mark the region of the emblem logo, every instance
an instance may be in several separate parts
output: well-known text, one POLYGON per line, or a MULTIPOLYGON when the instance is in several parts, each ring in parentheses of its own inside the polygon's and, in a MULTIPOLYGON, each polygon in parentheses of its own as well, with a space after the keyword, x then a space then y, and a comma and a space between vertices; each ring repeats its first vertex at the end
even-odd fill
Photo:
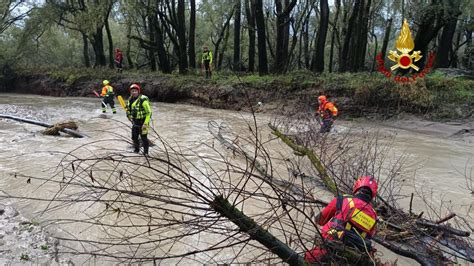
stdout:
MULTIPOLYGON (((393 71, 399 68, 404 69, 412 69, 418 72, 420 68, 414 64, 418 61, 423 57, 420 51, 413 51, 414 47, 415 46, 407 20, 405 19, 399 36, 396 42, 396 47, 400 54, 396 51, 389 51, 388 59, 389 59, 397 64, 390 67, 390 70, 393 71)), ((411 77, 403 76, 398 75, 393 78, 396 82, 407 83, 405 82, 415 81, 417 77, 423 78, 429 71, 433 64, 435 56, 434 53, 430 53, 428 57, 427 63, 425 67, 421 72, 413 74, 411 77)), ((392 73, 386 69, 384 65, 384 61, 382 57, 382 53, 379 53, 376 58, 378 65, 378 71, 385 75, 388 79, 392 77, 392 73)))
POLYGON ((399 67, 403 69, 413 68, 414 70, 419 71, 419 67, 412 63, 416 62, 422 58, 421 51, 414 51, 410 56, 410 52, 414 49, 414 42, 412 38, 408 23, 406 18, 403 23, 402 29, 398 38, 396 42, 396 46, 397 50, 401 52, 400 56, 396 51, 389 51, 389 55, 388 58, 393 61, 397 63, 397 64, 391 67, 392 72, 399 67))

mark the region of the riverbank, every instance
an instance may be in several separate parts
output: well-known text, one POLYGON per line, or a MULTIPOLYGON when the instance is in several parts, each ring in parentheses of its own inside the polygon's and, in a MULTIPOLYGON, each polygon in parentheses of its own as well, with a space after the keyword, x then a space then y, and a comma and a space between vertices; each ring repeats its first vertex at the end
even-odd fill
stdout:
POLYGON ((58 256, 58 250, 59 240, 51 236, 37 221, 29 220, 22 216, 20 212, 12 206, 8 205, 0 204, 0 265, 30 264, 41 265, 50 265, 54 263, 61 265, 68 265, 69 259, 58 256))
POLYGON ((300 71, 278 76, 238 75, 230 73, 216 73, 211 81, 204 79, 199 75, 166 75, 155 72, 146 72, 128 71, 120 73, 107 69, 95 69, 27 70, 23 69, 11 76, 7 85, 4 84, 0 91, 65 97, 70 96, 83 96, 94 97, 91 90, 99 90, 102 79, 109 79, 119 95, 128 95, 128 86, 134 82, 142 83, 144 93, 153 100, 171 103, 186 103, 202 106, 207 108, 250 111, 259 102, 264 103, 258 110, 264 112, 288 114, 299 112, 312 112, 316 107, 316 97, 323 93, 330 96, 339 108, 341 117, 348 119, 356 117, 363 117, 383 120, 394 117, 401 113, 409 113, 425 119, 436 121, 471 120, 474 115, 474 80, 463 78, 449 77, 439 72, 435 72, 423 79, 418 79, 413 83, 402 85, 389 80, 379 73, 349 73, 316 75, 310 72, 300 71))

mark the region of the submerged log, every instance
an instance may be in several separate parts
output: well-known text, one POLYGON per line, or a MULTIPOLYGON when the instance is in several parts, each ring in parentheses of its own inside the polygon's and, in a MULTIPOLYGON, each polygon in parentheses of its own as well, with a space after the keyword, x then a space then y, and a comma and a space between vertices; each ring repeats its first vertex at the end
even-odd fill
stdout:
POLYGON ((14 116, 0 114, 0 118, 5 118, 27 123, 36 125, 46 127, 49 129, 52 128, 59 131, 66 133, 74 137, 81 138, 85 137, 86 136, 72 129, 67 128, 59 126, 60 127, 55 127, 55 125, 51 125, 43 122, 29 119, 22 118, 14 116))

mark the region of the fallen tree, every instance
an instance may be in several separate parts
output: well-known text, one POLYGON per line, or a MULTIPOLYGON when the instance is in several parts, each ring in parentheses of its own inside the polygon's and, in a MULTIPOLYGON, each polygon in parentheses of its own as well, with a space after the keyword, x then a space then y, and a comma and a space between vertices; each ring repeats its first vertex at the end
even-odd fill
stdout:
MULTIPOLYGON (((375 206, 379 213, 378 233, 373 240, 399 255, 414 259, 423 265, 437 265, 441 263, 452 263, 454 258, 460 258, 470 262, 474 262, 474 253, 471 240, 469 231, 457 229, 449 225, 440 225, 457 216, 452 213, 436 221, 432 221, 422 218, 423 213, 416 215, 411 213, 411 202, 409 212, 397 207, 379 194, 375 206)), ((302 134, 287 135, 281 132, 275 124, 269 124, 270 131, 298 155, 307 157, 327 190, 334 194, 350 193, 350 187, 343 183, 348 181, 330 175, 329 172, 335 173, 337 171, 333 164, 338 159, 331 159, 330 163, 324 163, 320 156, 316 155, 316 149, 332 149, 337 146, 337 150, 341 148, 339 140, 335 145, 330 145, 327 140, 334 141, 333 136, 315 133, 320 131, 313 129, 302 134), (311 148, 303 143, 312 143, 311 148), (318 146, 314 143, 323 143, 318 146)), ((291 122, 279 120, 280 125, 287 129, 292 127, 291 122)), ((365 146, 368 151, 372 147, 365 146)), ((383 184, 379 191, 384 189, 383 184)))
MULTIPOLYGON (((57 209, 69 209, 65 216, 52 215, 42 222, 44 226, 71 224, 73 228, 66 235, 56 236, 61 242, 60 254, 88 255, 95 258, 103 257, 124 263, 140 262, 167 263, 279 263, 302 264, 302 253, 316 245, 325 245, 313 220, 315 210, 323 208, 327 203, 319 196, 325 192, 319 188, 330 182, 336 193, 349 191, 355 176, 362 172, 375 175, 383 163, 380 159, 388 152, 379 144, 373 146, 379 149, 353 156, 351 152, 355 143, 364 147, 376 143, 376 138, 355 139, 349 135, 331 143, 339 148, 334 151, 307 149, 299 149, 293 157, 273 151, 279 140, 264 138, 255 121, 248 124, 248 131, 237 134, 223 124, 209 123, 209 129, 213 137, 194 147, 182 147, 170 144, 158 137, 154 148, 147 157, 104 149, 94 152, 86 145, 66 155, 54 175, 46 177, 15 174, 15 178, 25 178, 35 192, 41 193, 41 185, 47 184, 59 187, 55 195, 30 193, 27 197, 3 193, 3 198, 32 200, 45 203, 44 212, 54 213, 57 209), (301 157, 310 151, 314 152, 313 160, 319 160, 324 176, 317 170, 306 175, 303 169, 315 169, 301 157), (66 215, 73 210, 79 210, 77 216, 66 215), (329 160, 336 154, 341 161, 329 160), (314 180, 313 176, 328 177, 314 180), (77 228, 85 228, 78 235, 77 228)), ((445 252, 433 243, 424 244, 427 239, 436 239, 437 227, 420 228, 396 219, 406 218, 396 204, 397 189, 395 176, 400 169, 401 160, 387 174, 387 181, 380 183, 381 199, 377 206, 381 221, 377 241, 404 256, 414 256, 422 264, 439 263, 448 260, 445 252), (427 257, 414 249, 421 245, 432 246, 424 248, 433 256, 427 257), (417 242, 405 239, 407 235, 417 237, 417 242), (405 242, 411 245, 398 245, 405 242)), ((340 244, 332 258, 334 263, 355 263, 359 261, 358 255, 340 244)), ((313 144, 314 139, 286 136, 298 147, 320 147, 313 144)), ((111 141, 128 143, 129 136, 116 133, 116 139, 111 141)), ((409 218, 422 221, 419 215, 407 213, 409 218)), ((439 238, 440 244, 450 238, 439 238)), ((447 219, 438 219, 439 225, 447 219)), ((464 257, 453 251, 455 257, 464 257)), ((328 139, 320 139, 321 144, 328 139)))
POLYGON ((72 121, 70 121, 59 123, 53 125, 39 121, 8 115, 6 115, 0 114, 0 118, 10 119, 18 121, 45 127, 48 128, 42 133, 49 135, 59 135, 59 131, 66 133, 74 137, 81 138, 85 137, 85 135, 80 133, 76 131, 77 127, 76 123, 72 121))

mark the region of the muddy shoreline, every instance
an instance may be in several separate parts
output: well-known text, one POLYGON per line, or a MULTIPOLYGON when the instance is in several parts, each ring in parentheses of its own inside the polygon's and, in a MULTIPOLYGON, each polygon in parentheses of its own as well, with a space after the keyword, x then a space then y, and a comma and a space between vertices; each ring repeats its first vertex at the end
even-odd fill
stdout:
MULTIPOLYGON (((274 77, 251 82, 238 79, 234 80, 228 77, 220 77, 213 80, 202 79, 198 76, 154 75, 139 75, 131 73, 107 75, 117 95, 129 96, 128 87, 138 81, 142 86, 144 94, 154 101, 170 103, 185 103, 215 109, 222 109, 238 111, 250 111, 257 106, 258 101, 264 104, 258 111, 285 115, 304 112, 313 112, 317 106, 317 95, 327 94, 340 110, 340 117, 346 119, 363 117, 371 119, 384 120, 398 116, 401 112, 406 112, 427 120, 454 120, 458 121, 472 120, 474 116, 469 105, 456 105, 456 109, 446 105, 432 104, 428 106, 420 102, 418 93, 409 97, 416 97, 403 103, 404 89, 411 93, 409 88, 402 89, 371 76, 365 77, 370 84, 366 84, 362 81, 362 85, 355 85, 343 77, 338 78, 342 80, 328 80, 319 76, 309 81, 307 76, 295 77, 288 79, 281 79, 274 77)), ((37 95, 63 97, 94 97, 93 90, 100 91, 102 79, 90 76, 72 76, 67 78, 45 73, 41 74, 17 74, 9 83, 8 86, 0 87, 0 92, 33 94, 37 95)))

